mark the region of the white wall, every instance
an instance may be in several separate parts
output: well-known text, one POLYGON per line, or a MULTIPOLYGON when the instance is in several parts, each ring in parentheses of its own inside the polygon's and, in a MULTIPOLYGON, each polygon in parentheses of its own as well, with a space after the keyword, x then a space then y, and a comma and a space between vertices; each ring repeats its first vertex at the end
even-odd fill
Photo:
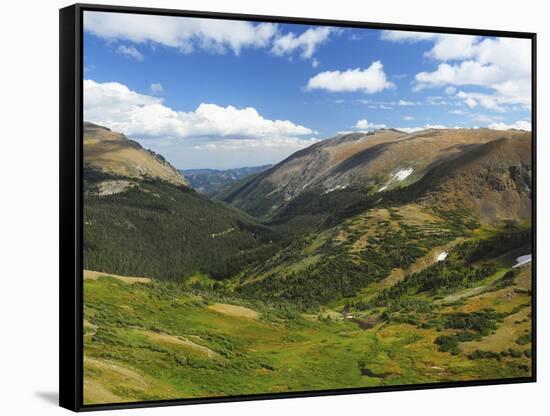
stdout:
MULTIPOLYGON (((66 412, 53 404, 57 388, 57 301, 58 117, 58 8, 70 4, 66 1, 4 1, 1 12, 0 87, 1 122, 0 135, 0 261, 1 379, 0 412, 6 415, 31 414, 49 415, 66 412)), ((550 65, 550 27, 545 2, 538 0, 509 1, 479 0, 442 1, 400 0, 363 1, 233 0, 199 0, 117 1, 121 4, 129 5, 290 16, 538 32, 539 74, 538 173, 539 215, 538 230, 539 252, 538 274, 539 290, 539 382, 535 384, 467 388, 239 403, 122 411, 115 414, 196 415, 288 415, 300 412, 321 415, 357 414, 412 415, 536 415, 548 410, 550 385, 547 352, 549 347, 547 326, 549 310, 544 298, 548 293, 547 272, 550 268, 550 257, 545 254, 550 229, 548 219, 543 215, 548 207, 547 181, 550 177, 550 163, 544 163, 550 156, 547 121, 550 65)))

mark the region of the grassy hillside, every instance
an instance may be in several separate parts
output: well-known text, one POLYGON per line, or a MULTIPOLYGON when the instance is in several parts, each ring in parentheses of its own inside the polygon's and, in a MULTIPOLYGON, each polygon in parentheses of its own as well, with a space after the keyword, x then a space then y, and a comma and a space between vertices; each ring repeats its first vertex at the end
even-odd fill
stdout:
POLYGON ((94 280, 85 280, 84 391, 86 404, 313 390, 516 377, 528 376, 530 372, 531 337, 527 266, 511 279, 507 277, 495 280, 484 293, 448 303, 426 305, 408 303, 399 308, 341 314, 326 308, 316 314, 301 314, 291 308, 281 309, 235 298, 229 293, 155 281, 144 283, 104 276, 94 280))

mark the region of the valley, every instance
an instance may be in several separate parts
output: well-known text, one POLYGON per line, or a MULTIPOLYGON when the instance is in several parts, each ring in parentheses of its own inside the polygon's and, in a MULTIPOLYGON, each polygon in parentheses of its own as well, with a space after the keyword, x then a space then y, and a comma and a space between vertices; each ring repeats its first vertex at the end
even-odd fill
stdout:
POLYGON ((531 133, 517 130, 461 129, 431 129, 410 134, 392 129, 339 135, 304 148, 274 166, 266 166, 197 193, 193 182, 164 159, 123 136, 96 125, 85 125, 84 218, 84 388, 86 404, 319 390, 522 377, 531 376, 532 332, 532 170, 531 133))

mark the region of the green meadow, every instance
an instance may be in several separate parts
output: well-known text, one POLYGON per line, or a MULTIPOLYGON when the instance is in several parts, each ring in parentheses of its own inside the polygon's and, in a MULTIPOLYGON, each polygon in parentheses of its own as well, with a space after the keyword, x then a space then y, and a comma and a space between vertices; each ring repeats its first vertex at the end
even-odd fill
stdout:
POLYGON ((280 307, 233 297, 230 291, 213 290, 206 279, 198 277, 189 284, 173 283, 150 280, 145 282, 102 275, 94 279, 86 279, 84 286, 85 333, 84 388, 86 404, 302 391, 469 380, 530 376, 530 296, 526 288, 530 266, 517 274, 511 284, 498 286, 498 276, 483 281, 488 287, 480 293, 447 303, 442 299, 433 308, 402 308, 397 312, 382 308, 343 313, 321 308, 318 313, 304 313, 289 307, 280 307), (442 337, 450 338, 453 348, 442 348, 442 337))

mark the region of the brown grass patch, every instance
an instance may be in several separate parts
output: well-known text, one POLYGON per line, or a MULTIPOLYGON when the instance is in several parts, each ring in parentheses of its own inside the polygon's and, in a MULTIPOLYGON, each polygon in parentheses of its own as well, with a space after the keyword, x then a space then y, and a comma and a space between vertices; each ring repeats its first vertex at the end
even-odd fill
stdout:
POLYGON ((129 401, 118 396, 107 389, 98 382, 91 380, 84 380, 84 400, 85 404, 102 403, 102 404, 109 403, 116 403, 129 401))
POLYGON ((258 319, 259 317, 258 312, 248 308, 236 305, 218 303, 214 303, 216 304, 209 305, 208 308, 217 312, 228 315, 232 316, 245 318, 252 319, 258 319))
POLYGON ((97 280, 99 277, 104 276, 112 277, 121 281, 129 284, 140 283, 151 283, 151 278, 142 277, 124 276, 108 273, 88 270, 84 270, 84 280, 97 280))
POLYGON ((209 348, 205 346, 200 345, 184 337, 171 335, 163 333, 151 331, 143 330, 139 330, 138 332, 148 337, 151 341, 156 342, 164 343, 186 347, 208 356, 210 358, 215 358, 219 357, 219 354, 209 348))
POLYGON ((97 359, 88 357, 84 357, 84 362, 85 366, 105 371, 114 373, 118 376, 135 386, 142 389, 146 389, 149 385, 145 377, 137 372, 118 363, 111 361, 101 359, 97 359))

